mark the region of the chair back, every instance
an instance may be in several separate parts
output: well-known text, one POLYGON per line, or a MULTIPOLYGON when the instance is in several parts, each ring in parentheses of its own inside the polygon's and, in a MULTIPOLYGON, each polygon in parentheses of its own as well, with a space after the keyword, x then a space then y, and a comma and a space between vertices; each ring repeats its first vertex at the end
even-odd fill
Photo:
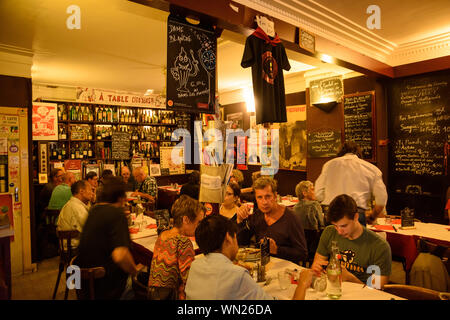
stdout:
POLYGON ((408 285, 386 284, 383 289, 383 291, 387 292, 394 295, 410 300, 442 300, 440 292, 433 290, 416 286, 408 285))
MULTIPOLYGON (((89 291, 78 289, 76 289, 76 292, 78 300, 95 300, 95 280, 105 277, 106 272, 104 267, 92 267, 88 268, 80 268, 80 274, 81 280, 87 281, 89 285, 89 291)), ((74 257, 69 264, 73 265, 76 264, 76 257, 74 257)))
POLYGON ((57 209, 53 209, 45 208, 43 213, 43 217, 46 224, 47 225, 52 225, 56 226, 56 223, 60 212, 61 211, 57 209))
POLYGON ((430 253, 440 258, 443 263, 446 267, 448 273, 450 274, 450 247, 428 241, 421 237, 417 240, 417 246, 419 253, 430 253))
POLYGON ((77 230, 68 230, 64 231, 60 230, 57 230, 56 232, 59 240, 60 259, 67 265, 68 265, 70 261, 75 255, 74 249, 76 249, 72 247, 72 239, 76 239, 79 238, 80 232, 77 230))

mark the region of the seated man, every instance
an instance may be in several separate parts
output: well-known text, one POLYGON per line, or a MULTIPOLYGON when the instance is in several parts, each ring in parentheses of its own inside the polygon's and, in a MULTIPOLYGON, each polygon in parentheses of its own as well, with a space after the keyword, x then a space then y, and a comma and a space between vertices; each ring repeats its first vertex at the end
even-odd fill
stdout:
POLYGON ((56 168, 51 171, 49 175, 49 179, 50 181, 44 186, 39 195, 38 204, 38 212, 41 213, 48 205, 54 188, 63 182, 62 180, 64 175, 64 171, 60 168, 56 168))
MULTIPOLYGON (((330 204, 327 219, 333 225, 326 227, 321 236, 312 267, 313 271, 318 275, 326 269, 322 267, 328 265, 328 258, 331 252, 331 245, 332 241, 336 241, 341 255, 342 280, 364 284, 366 283, 373 270, 375 270, 375 276, 381 276, 375 279, 375 288, 380 289, 388 282, 391 271, 392 256, 389 244, 374 232, 362 226, 358 220, 358 210, 357 205, 353 198, 344 194, 334 198, 330 204)), ((366 285, 372 286, 372 282, 366 285)))
POLYGON ((126 186, 126 190, 127 192, 132 191, 134 191, 134 186, 135 182, 133 176, 132 178, 130 170, 127 166, 123 166, 122 168, 121 166, 121 175, 122 179, 126 186))
MULTIPOLYGON (((187 300, 241 300, 245 299, 254 300, 273 300, 274 298, 266 293, 260 285, 252 279, 246 268, 233 264, 239 249, 236 235, 237 231, 237 227, 234 222, 221 215, 210 215, 202 220, 197 227, 195 233, 196 242, 205 256, 194 260, 191 265, 185 289, 187 300)), ((311 285, 312 275, 311 270, 301 271, 300 278, 293 299, 304 300, 306 289, 311 285)))
MULTIPOLYGON (((80 180, 75 182, 71 187, 72 196, 69 201, 65 204, 60 213, 58 217, 57 225, 57 229, 62 231, 73 230, 77 230, 81 233, 82 230, 88 216, 88 207, 89 201, 91 201, 94 194, 92 187, 86 180, 80 180)), ((78 239, 72 239, 72 247, 78 247, 78 239)))
POLYGON ((53 192, 48 205, 48 209, 57 210, 61 210, 64 205, 69 201, 72 196, 71 190, 71 186, 75 183, 75 177, 73 173, 67 171, 62 178, 62 183, 54 188, 53 192))
POLYGON ((250 243, 250 238, 254 235, 258 243, 265 237, 269 237, 270 247, 270 254, 283 259, 289 260, 297 264, 301 261, 307 261, 307 246, 302 225, 299 218, 295 215, 291 209, 277 203, 277 184, 274 179, 267 177, 261 177, 254 182, 253 187, 258 207, 251 216, 249 206, 243 205, 237 210, 237 222, 239 227, 238 240, 240 245, 246 245, 250 243))
POLYGON ((309 262, 313 261, 319 240, 321 230, 324 228, 324 219, 321 204, 316 200, 313 183, 309 181, 302 181, 296 185, 295 191, 299 201, 294 207, 294 213, 299 217, 305 233, 308 249, 309 262))
POLYGON ((194 199, 198 200, 199 198, 200 182, 200 173, 198 170, 194 170, 190 175, 189 178, 188 183, 184 184, 181 189, 180 191, 180 195, 184 194, 189 196, 194 199))
POLYGON ((94 203, 96 202, 96 194, 98 186, 98 180, 99 180, 98 176, 96 172, 90 171, 92 172, 87 173, 85 177, 85 180, 91 185, 93 193, 93 196, 91 202, 94 203))
POLYGON ((130 196, 139 196, 146 202, 151 203, 155 203, 156 201, 158 191, 156 179, 153 177, 148 176, 143 167, 137 167, 133 172, 134 177, 136 181, 136 190, 130 196))
MULTIPOLYGON (((90 211, 82 232, 79 245, 79 254, 76 261, 79 267, 84 268, 103 266, 106 271, 105 277, 95 281, 95 299, 117 299, 126 297, 131 287, 131 279, 128 275, 135 275, 143 265, 136 266, 130 251, 131 241, 126 217, 123 208, 126 200, 125 187, 121 179, 113 177, 105 180, 100 197, 102 202, 93 207, 90 211)), ((89 285, 86 283, 82 283, 82 290, 89 290, 89 285)))

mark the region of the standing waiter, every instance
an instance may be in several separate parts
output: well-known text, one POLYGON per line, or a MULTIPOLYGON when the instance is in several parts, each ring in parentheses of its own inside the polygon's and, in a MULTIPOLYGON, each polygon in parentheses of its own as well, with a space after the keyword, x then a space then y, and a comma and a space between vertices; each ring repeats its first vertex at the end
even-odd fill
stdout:
POLYGON ((361 158, 361 150, 358 144, 352 141, 346 141, 338 154, 338 157, 329 161, 323 166, 322 171, 315 183, 316 198, 320 201, 323 206, 328 206, 335 197, 342 194, 346 194, 352 197, 357 203, 359 215, 359 222, 364 226, 368 223, 375 221, 386 205, 387 201, 387 194, 386 187, 382 179, 382 173, 377 167, 361 158), (375 201, 373 208, 371 208, 371 201, 373 197, 375 201))

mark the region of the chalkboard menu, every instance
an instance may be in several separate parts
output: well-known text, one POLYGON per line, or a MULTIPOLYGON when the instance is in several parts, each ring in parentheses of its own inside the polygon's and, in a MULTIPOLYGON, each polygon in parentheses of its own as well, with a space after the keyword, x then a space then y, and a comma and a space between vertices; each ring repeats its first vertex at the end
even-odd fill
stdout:
POLYGON ((341 132, 333 130, 326 130, 328 131, 308 132, 308 157, 312 158, 335 157, 337 154, 341 146, 341 132))
POLYGON ((347 141, 351 140, 357 143, 361 148, 363 159, 368 159, 375 160, 375 152, 376 148, 374 143, 375 139, 375 102, 375 95, 373 91, 372 92, 368 92, 346 95, 343 98, 344 130, 344 140, 347 141))
POLYGON ((310 103, 313 104, 322 103, 326 103, 331 101, 335 101, 339 102, 343 94, 343 84, 341 76, 333 77, 310 81, 310 103))
POLYGON ((214 113, 215 93, 216 56, 217 48, 216 36, 212 29, 201 25, 192 25, 181 18, 170 15, 168 19, 167 40, 167 80, 166 87, 167 92, 166 103, 168 108, 190 112, 214 113))
POLYGON ((120 160, 123 159, 129 159, 130 157, 130 133, 124 132, 113 132, 112 135, 112 159, 120 160))
POLYGON ((446 201, 446 192, 449 185, 448 171, 449 167, 448 157, 450 153, 449 143, 450 139, 450 73, 447 70, 392 80, 388 86, 389 144, 389 198, 387 210, 398 215, 406 206, 415 210, 415 216, 423 221, 439 223, 443 223, 444 209, 446 201))
POLYGON ((391 118, 393 169, 394 173, 403 173, 411 175, 442 176, 447 174, 445 158, 448 151, 447 145, 450 141, 450 73, 445 73, 438 76, 410 78, 396 83, 392 90, 392 103, 391 118))

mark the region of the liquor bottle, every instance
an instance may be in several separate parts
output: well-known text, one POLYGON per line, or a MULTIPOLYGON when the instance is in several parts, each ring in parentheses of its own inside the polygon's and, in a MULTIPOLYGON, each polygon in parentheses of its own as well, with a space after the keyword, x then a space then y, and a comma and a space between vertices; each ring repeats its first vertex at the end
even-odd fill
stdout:
POLYGON ((84 159, 88 157, 88 151, 86 147, 82 147, 82 158, 84 158, 84 159))
POLYGON ((51 155, 52 159, 57 159, 57 155, 56 146, 55 144, 51 144, 51 155))
POLYGON ((97 140, 101 140, 102 139, 101 132, 99 127, 96 127, 96 134, 97 140))
POLYGON ((58 107, 58 120, 62 120, 62 105, 58 104, 57 109, 58 107))
POLYGON ((81 157, 79 144, 76 144, 75 151, 75 157, 76 159, 80 159, 81 157))
POLYGON ((332 251, 329 262, 327 268, 327 285, 326 292, 328 297, 332 299, 340 299, 342 292, 341 284, 342 286, 342 272, 340 262, 340 254, 338 246, 336 241, 332 241, 332 251))
POLYGON ((101 138, 104 139, 105 139, 106 135, 105 129, 106 128, 102 127, 101 132, 101 138))
POLYGON ((140 130, 140 138, 141 140, 145 140, 145 137, 144 128, 141 127, 140 130))
POLYGON ((107 114, 106 107, 105 107, 103 108, 102 109, 102 120, 103 122, 107 122, 107 114))
POLYGON ((89 142, 88 147, 88 158, 92 158, 93 157, 93 153, 91 144, 89 142))
POLYGON ((89 119, 88 107, 87 106, 83 106, 83 121, 88 121, 89 119))
POLYGON ((92 140, 92 132, 90 127, 88 130, 88 134, 87 138, 88 140, 92 140))
POLYGON ((75 159, 75 148, 71 148, 71 157, 70 155, 71 159, 75 159))
POLYGON ((120 121, 121 123, 125 122, 124 111, 125 110, 121 110, 120 113, 120 121))
POLYGON ((76 114, 78 115, 77 120, 79 121, 83 121, 83 114, 82 107, 79 105, 77 108, 78 113, 76 114))
POLYGON ((92 122, 93 121, 94 121, 93 109, 93 108, 91 105, 88 109, 88 121, 92 122))
POLYGON ((61 152, 63 160, 64 158, 65 160, 66 152, 66 147, 64 143, 63 143, 61 152))
POLYGON ((112 109, 112 121, 114 122, 118 122, 118 114, 117 107, 116 107, 112 109))
POLYGON ((57 156, 58 160, 62 160, 62 153, 60 148, 59 147, 58 145, 57 156))
POLYGON ((110 107, 108 107, 107 112, 107 121, 111 123, 112 121, 112 112, 110 107))
POLYGON ((62 115, 62 119, 63 121, 67 121, 67 109, 65 105, 62 105, 63 110, 61 111, 63 112, 62 115))
POLYGON ((154 145, 155 157, 158 158, 159 158, 160 154, 159 156, 159 148, 157 143, 155 141, 154 145))

